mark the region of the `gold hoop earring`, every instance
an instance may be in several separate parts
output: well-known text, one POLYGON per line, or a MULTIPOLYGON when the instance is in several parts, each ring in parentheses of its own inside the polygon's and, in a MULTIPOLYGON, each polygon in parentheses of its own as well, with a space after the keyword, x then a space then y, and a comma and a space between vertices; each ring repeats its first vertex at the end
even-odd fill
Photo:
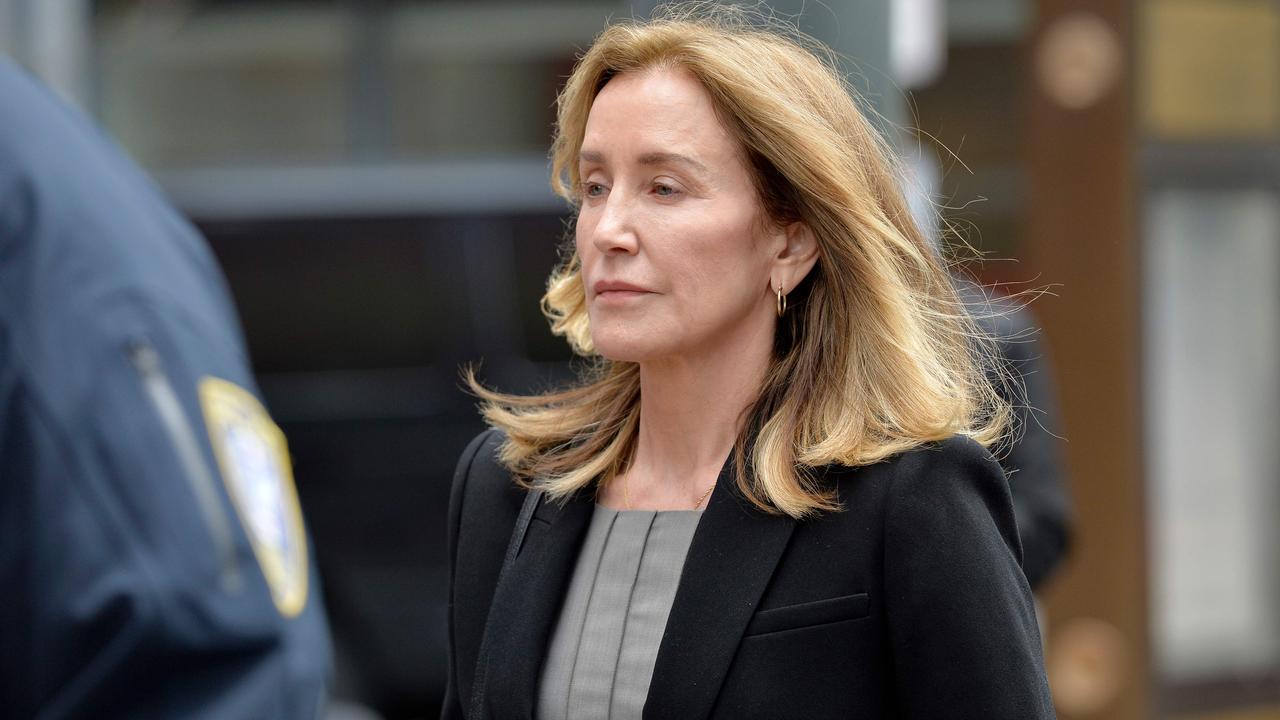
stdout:
POLYGON ((782 317, 786 311, 787 305, 786 295, 783 292, 782 287, 780 284, 776 291, 777 301, 777 313, 778 317, 782 317))

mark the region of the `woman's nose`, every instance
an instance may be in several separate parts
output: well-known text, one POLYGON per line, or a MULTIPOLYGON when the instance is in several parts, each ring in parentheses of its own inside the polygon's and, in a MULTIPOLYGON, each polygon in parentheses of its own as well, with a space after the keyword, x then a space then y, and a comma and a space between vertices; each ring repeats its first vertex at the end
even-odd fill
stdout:
POLYGON ((600 215, 592 231, 591 241, 598 251, 608 254, 613 253, 635 254, 638 248, 634 214, 631 201, 615 191, 608 196, 601 210, 600 215))

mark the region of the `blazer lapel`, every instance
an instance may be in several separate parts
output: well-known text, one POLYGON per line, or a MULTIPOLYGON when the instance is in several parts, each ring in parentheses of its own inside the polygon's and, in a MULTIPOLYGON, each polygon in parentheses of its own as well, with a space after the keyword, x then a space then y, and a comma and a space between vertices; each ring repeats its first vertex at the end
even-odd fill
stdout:
POLYGON ((486 625, 483 642, 489 644, 488 663, 486 679, 486 718, 532 718, 544 654, 556 622, 565 590, 573 571, 584 534, 590 523, 594 502, 592 493, 577 493, 563 507, 544 499, 531 522, 519 554, 497 588, 486 625))
POLYGON ((751 505, 738 490, 731 457, 726 463, 693 537, 656 661, 643 716, 648 720, 704 718, 709 715, 740 641, 795 527, 794 519, 766 514, 751 505))

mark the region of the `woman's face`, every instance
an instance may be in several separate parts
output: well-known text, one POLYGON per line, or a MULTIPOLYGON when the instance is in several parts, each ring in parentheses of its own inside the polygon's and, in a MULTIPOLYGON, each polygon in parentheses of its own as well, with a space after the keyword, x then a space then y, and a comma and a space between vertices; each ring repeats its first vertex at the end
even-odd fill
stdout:
POLYGON ((609 359, 635 362, 720 351, 759 334, 768 348, 775 319, 770 273, 775 257, 787 241, 764 231, 759 201, 742 149, 719 121, 710 98, 697 79, 685 70, 665 69, 615 76, 599 93, 590 110, 580 156, 581 204, 575 235, 595 349, 609 359))

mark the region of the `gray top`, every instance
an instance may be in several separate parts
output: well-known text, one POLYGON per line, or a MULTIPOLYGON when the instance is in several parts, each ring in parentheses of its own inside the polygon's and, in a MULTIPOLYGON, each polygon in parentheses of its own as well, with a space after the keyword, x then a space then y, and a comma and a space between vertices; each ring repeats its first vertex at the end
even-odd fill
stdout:
POLYGON ((540 720, 612 719, 621 720, 641 718, 659 648, 691 540, 702 512, 698 511, 619 511, 596 505, 545 661, 539 689, 537 716, 540 720))

